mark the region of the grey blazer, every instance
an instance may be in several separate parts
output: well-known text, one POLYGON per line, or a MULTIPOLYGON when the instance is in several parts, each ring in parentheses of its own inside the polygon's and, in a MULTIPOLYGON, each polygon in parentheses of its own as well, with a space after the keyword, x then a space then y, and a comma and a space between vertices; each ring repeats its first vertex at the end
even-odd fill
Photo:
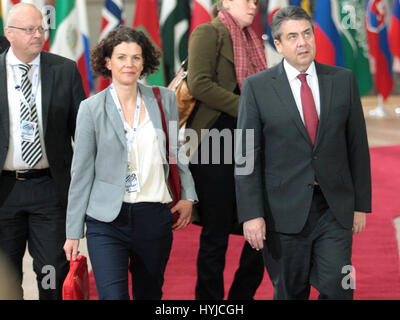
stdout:
MULTIPOLYGON (((127 164, 127 148, 123 124, 108 88, 83 101, 80 106, 77 118, 75 141, 75 147, 71 171, 71 182, 69 193, 67 212, 66 233, 68 239, 78 239, 83 237, 85 215, 104 222, 112 222, 118 215, 121 208, 125 191, 125 179, 127 164)), ((138 83, 146 109, 155 129, 159 135, 160 150, 162 155, 166 184, 168 179, 169 169, 165 154, 165 136, 162 132, 161 116, 157 102, 151 87, 138 83)), ((178 140, 178 126, 174 129, 172 121, 178 121, 177 101, 173 92, 165 88, 160 88, 165 116, 169 129, 170 143, 175 153, 180 147, 178 140), (177 143, 173 146, 174 139, 177 143)), ((180 152, 177 163, 180 175, 182 191, 182 199, 189 199, 197 201, 194 183, 186 162, 182 160, 185 152, 180 152)))

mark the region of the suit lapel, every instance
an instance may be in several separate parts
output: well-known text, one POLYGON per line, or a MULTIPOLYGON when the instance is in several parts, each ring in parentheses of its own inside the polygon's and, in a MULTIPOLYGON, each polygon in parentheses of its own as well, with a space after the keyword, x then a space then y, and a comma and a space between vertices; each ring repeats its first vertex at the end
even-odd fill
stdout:
POLYGON ((319 124, 318 128, 316 141, 315 145, 315 149, 317 149, 320 141, 321 141, 324 131, 324 129, 327 124, 328 117, 331 105, 332 89, 333 82, 329 73, 325 72, 323 67, 320 63, 315 62, 318 79, 320 95, 320 115, 319 124))
POLYGON ((151 121, 153 125, 156 130, 163 130, 160 112, 158 107, 158 103, 151 88, 152 87, 145 86, 139 83, 138 82, 139 89, 142 95, 142 98, 151 121))
POLYGON ((283 64, 283 59, 279 66, 277 66, 277 72, 275 77, 274 88, 280 99, 283 103, 283 106, 290 116, 294 122, 296 126, 303 136, 306 141, 311 144, 311 141, 309 137, 304 124, 302 120, 292 93, 291 89, 283 64))
POLYGON ((112 97, 111 92, 110 94, 110 89, 108 88, 105 94, 105 105, 106 113, 119 139, 125 148, 127 148, 123 122, 112 97))
POLYGON ((2 128, 5 138, 5 142, 6 140, 8 144, 9 134, 9 116, 8 103, 7 84, 7 80, 6 57, 7 51, 0 55, 0 81, 3 85, 0 86, 0 127, 2 128))
POLYGON ((44 137, 46 134, 47 124, 49 111, 51 100, 52 89, 54 81, 54 72, 51 66, 48 62, 46 58, 46 53, 42 52, 41 55, 40 65, 41 71, 40 75, 41 77, 41 82, 42 90, 41 88, 42 96, 42 118, 44 137))
MULTIPOLYGON (((152 87, 143 85, 140 83, 138 83, 146 109, 148 113, 153 126, 156 131, 156 135, 158 136, 159 140, 158 142, 161 156, 163 160, 164 171, 166 182, 167 180, 169 170, 169 166, 167 165, 166 154, 165 136, 162 124, 161 115, 158 104, 157 100, 152 89, 152 87)), ((166 108, 168 106, 163 106, 166 119, 168 127, 168 112, 166 108)))

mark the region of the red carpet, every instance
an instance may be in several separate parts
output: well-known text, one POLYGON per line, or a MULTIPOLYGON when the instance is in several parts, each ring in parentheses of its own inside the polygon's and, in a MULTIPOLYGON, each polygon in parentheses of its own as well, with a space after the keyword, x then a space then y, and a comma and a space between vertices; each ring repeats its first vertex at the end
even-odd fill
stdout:
MULTIPOLYGON (((400 146, 380 147, 371 149, 373 200, 373 213, 367 217, 367 228, 358 235, 354 236, 353 253, 352 259, 355 270, 356 288, 354 298, 360 300, 400 299, 400 267, 395 230, 393 219, 400 215, 400 146)), ((165 275, 165 283, 163 289, 164 294, 163 299, 170 300, 194 300, 194 293, 196 277, 196 259, 199 241, 200 227, 191 225, 185 229, 174 233, 174 240, 170 258, 165 275)), ((226 258, 225 283, 226 292, 228 291, 238 264, 240 252, 243 246, 243 238, 238 236, 231 236, 226 258)), ((254 298, 262 301, 272 299, 273 289, 266 272, 263 281, 254 298)), ((93 275, 91 273, 91 299, 97 299, 93 275)), ((311 299, 315 299, 319 296, 317 290, 311 290, 311 299)))

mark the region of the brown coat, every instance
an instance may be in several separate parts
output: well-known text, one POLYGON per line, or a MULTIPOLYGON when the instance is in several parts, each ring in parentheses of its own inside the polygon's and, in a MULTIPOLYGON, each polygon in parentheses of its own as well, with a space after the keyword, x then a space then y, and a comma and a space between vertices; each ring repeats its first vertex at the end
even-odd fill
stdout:
POLYGON ((229 31, 219 18, 215 18, 211 23, 201 25, 195 29, 191 35, 189 43, 188 76, 187 81, 189 89, 198 102, 194 111, 191 116, 187 121, 186 128, 190 128, 195 130, 200 141, 200 129, 210 129, 222 112, 237 118, 240 95, 233 93, 238 85, 235 72, 233 46, 229 31), (217 53, 219 31, 221 38, 220 52, 217 53))

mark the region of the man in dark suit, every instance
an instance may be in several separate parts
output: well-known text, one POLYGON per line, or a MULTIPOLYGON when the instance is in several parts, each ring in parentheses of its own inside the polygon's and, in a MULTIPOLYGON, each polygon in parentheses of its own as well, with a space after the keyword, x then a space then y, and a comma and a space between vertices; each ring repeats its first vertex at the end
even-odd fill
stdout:
POLYGON ((0 53, 1 53, 7 49, 8 49, 9 45, 9 43, 7 39, 3 36, 0 36, 0 53))
POLYGON ((38 279, 39 299, 62 299, 62 285, 69 268, 63 249, 65 238, 65 224, 67 197, 70 180, 70 169, 72 157, 72 149, 71 140, 74 135, 76 117, 79 105, 85 96, 81 78, 75 63, 65 58, 42 51, 45 37, 40 11, 31 4, 19 4, 10 9, 5 30, 6 36, 10 43, 10 49, 0 55, 0 143, 0 248, 14 265, 22 281, 22 263, 27 241, 29 250, 33 258, 33 266, 38 279))
POLYGON ((365 227, 366 213, 371 211, 371 184, 369 151, 365 123, 356 80, 350 70, 318 63, 314 59, 316 50, 312 20, 303 9, 296 7, 286 7, 275 14, 272 24, 272 32, 277 49, 284 57, 281 64, 247 78, 244 83, 239 109, 238 128, 243 130, 237 149, 235 175, 239 220, 243 222, 244 235, 253 248, 263 251, 264 261, 274 287, 274 299, 308 299, 311 285, 318 290, 320 299, 353 299, 354 280, 349 273, 351 268, 352 235, 359 232, 365 227), (248 161, 254 165, 253 170, 244 170, 250 167, 248 161), (245 137, 250 137, 254 132, 254 140, 245 137))

